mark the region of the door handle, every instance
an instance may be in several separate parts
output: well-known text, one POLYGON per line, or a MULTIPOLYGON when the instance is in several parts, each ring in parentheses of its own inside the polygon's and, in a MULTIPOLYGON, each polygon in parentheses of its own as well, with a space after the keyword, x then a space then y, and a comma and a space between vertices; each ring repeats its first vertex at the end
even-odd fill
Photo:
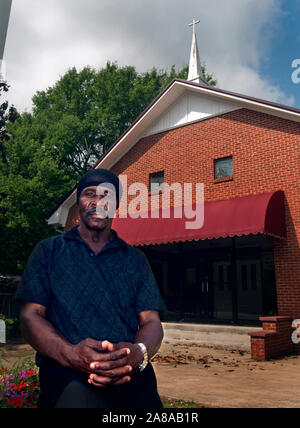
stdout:
POLYGON ((205 290, 205 285, 203 281, 202 283, 202 290, 203 294, 205 290))
POLYGON ((206 291, 208 294, 209 285, 208 280, 206 283, 206 291))

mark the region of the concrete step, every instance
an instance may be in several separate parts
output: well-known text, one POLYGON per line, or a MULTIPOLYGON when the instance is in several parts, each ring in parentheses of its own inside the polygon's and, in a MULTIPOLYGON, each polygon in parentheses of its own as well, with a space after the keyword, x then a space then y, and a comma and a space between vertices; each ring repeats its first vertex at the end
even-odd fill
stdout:
POLYGON ((250 332, 257 331, 261 331, 261 327, 249 327, 226 325, 200 324, 181 323, 163 322, 164 338, 164 342, 175 343, 194 343, 219 349, 240 350, 247 352, 250 352, 250 338, 248 334, 250 332))

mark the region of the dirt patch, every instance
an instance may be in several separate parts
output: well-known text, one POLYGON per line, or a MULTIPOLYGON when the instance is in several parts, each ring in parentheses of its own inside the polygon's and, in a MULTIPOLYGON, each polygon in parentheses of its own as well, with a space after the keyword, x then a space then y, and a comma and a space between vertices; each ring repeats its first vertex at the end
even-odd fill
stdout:
POLYGON ((251 360, 250 355, 244 351, 226 351, 198 345, 194 343, 190 344, 172 343, 165 342, 160 349, 152 361, 161 365, 166 364, 172 365, 174 366, 192 364, 201 366, 204 368, 213 368, 225 370, 226 368, 231 371, 243 364, 250 370, 254 370, 257 364, 251 360))
POLYGON ((25 359, 31 359, 34 365, 35 359, 35 352, 33 348, 29 345, 20 341, 17 343, 9 343, 4 345, 0 345, 0 366, 3 365, 6 367, 9 367, 25 359))
POLYGON ((195 402, 211 407, 300 407, 300 356, 294 355, 265 362, 259 362, 252 360, 249 353, 241 351, 232 351, 216 349, 192 344, 172 343, 164 342, 154 360, 153 364, 157 377, 159 391, 162 396, 177 399, 193 400, 195 402))

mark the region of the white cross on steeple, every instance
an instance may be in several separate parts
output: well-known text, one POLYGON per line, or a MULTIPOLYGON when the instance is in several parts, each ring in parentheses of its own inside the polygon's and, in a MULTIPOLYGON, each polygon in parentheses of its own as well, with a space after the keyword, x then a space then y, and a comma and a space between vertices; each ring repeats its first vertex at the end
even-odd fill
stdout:
POLYGON ((201 20, 195 20, 193 17, 193 22, 189 24, 189 26, 193 26, 193 33, 195 33, 195 25, 201 22, 199 21, 201 20))
POLYGON ((190 28, 192 25, 193 29, 193 34, 189 66, 188 81, 192 81, 198 83, 202 83, 207 85, 205 81, 204 82, 204 77, 202 71, 199 53, 197 43, 196 33, 196 29, 195 28, 196 24, 200 23, 200 20, 197 20, 193 19, 193 22, 189 24, 190 28))

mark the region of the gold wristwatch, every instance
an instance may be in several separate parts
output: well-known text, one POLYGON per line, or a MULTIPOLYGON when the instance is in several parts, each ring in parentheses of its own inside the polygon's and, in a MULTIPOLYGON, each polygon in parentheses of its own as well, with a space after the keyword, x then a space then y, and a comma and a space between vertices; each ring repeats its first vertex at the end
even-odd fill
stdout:
POLYGON ((144 370, 148 363, 148 354, 146 346, 142 343, 137 343, 137 345, 139 345, 143 353, 143 360, 140 364, 139 366, 139 370, 140 372, 144 370))

